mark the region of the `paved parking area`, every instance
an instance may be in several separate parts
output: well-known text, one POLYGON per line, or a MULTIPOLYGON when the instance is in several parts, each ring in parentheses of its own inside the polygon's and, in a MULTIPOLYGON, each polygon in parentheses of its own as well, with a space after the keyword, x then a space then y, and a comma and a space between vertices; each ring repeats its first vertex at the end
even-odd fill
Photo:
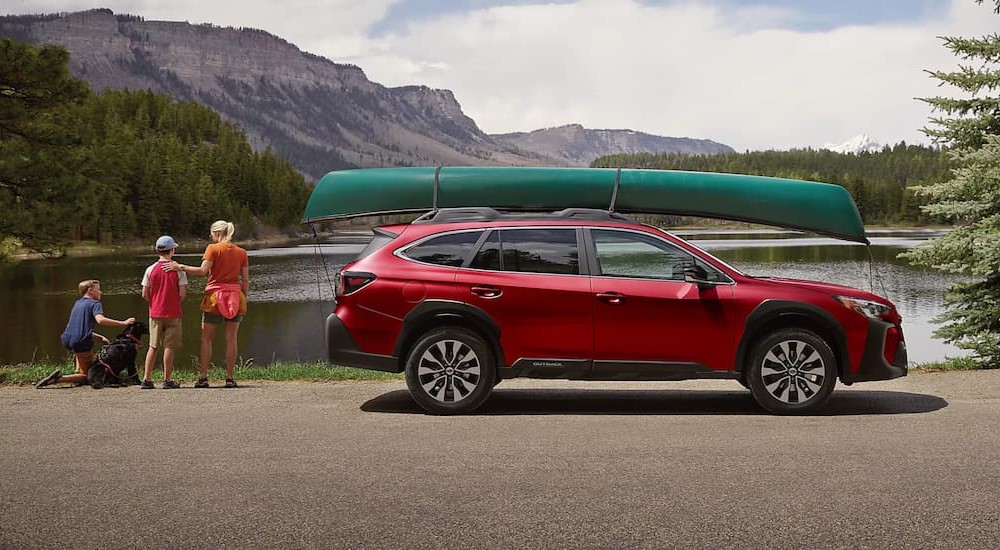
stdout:
POLYGON ((504 381, 479 413, 461 418, 423 415, 399 383, 251 383, 237 389, 180 390, 0 388, 0 548, 187 547, 560 548, 806 548, 995 548, 1000 537, 1000 370, 963 373, 921 374, 886 382, 839 386, 823 416, 779 417, 764 414, 737 383, 724 381, 665 383, 585 383, 527 380, 504 381))

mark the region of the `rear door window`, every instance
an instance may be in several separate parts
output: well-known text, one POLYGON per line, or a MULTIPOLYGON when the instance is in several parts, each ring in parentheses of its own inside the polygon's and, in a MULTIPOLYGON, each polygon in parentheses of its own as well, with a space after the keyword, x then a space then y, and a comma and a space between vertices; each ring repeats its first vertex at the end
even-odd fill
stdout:
POLYGON ((443 266, 460 267, 471 254, 475 245, 479 240, 482 234, 482 230, 474 230, 447 234, 436 236, 408 248, 400 254, 405 257, 420 262, 443 266))
POLYGON ((502 270, 500 249, 499 230, 493 230, 487 237, 469 266, 471 268, 497 271, 502 270))
POLYGON ((523 228, 505 229, 499 231, 501 265, 503 271, 563 274, 580 274, 579 249, 576 230, 572 228, 523 228))

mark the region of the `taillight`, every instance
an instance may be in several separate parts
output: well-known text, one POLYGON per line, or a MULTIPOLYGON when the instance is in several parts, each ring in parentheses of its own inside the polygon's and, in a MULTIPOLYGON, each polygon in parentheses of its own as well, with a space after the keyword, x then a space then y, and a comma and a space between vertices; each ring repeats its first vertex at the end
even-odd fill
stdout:
POLYGON ((372 282, 377 278, 373 273, 350 271, 342 272, 337 274, 335 286, 335 291, 337 296, 346 296, 358 291, 372 282))

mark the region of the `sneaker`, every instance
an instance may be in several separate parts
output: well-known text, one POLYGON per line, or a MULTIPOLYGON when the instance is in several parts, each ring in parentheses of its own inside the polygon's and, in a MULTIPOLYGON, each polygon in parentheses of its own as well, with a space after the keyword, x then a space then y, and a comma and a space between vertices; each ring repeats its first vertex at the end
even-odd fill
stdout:
POLYGON ((57 383, 61 375, 61 373, 59 369, 55 370, 36 384, 36 388, 41 388, 45 386, 57 383))
POLYGON ((207 378, 200 378, 195 382, 194 387, 197 388, 207 388, 209 387, 209 383, 207 378))
POLYGON ((152 381, 150 380, 143 380, 140 386, 141 389, 154 389, 154 385, 152 381))
POLYGON ((162 384, 162 388, 165 389, 173 389, 180 388, 180 384, 172 380, 165 380, 162 384))

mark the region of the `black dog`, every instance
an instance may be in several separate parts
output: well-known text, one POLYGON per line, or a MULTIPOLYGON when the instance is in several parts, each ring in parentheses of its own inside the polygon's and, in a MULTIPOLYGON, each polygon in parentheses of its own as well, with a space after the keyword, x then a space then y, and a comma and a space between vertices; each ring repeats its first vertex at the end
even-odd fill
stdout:
POLYGON ((100 389, 106 386, 115 386, 140 384, 135 362, 137 357, 137 349, 141 342, 141 336, 149 334, 148 324, 138 321, 125 327, 123 331, 101 350, 94 362, 89 366, 87 375, 88 383, 95 389, 100 389), (128 373, 123 376, 123 371, 128 373))

